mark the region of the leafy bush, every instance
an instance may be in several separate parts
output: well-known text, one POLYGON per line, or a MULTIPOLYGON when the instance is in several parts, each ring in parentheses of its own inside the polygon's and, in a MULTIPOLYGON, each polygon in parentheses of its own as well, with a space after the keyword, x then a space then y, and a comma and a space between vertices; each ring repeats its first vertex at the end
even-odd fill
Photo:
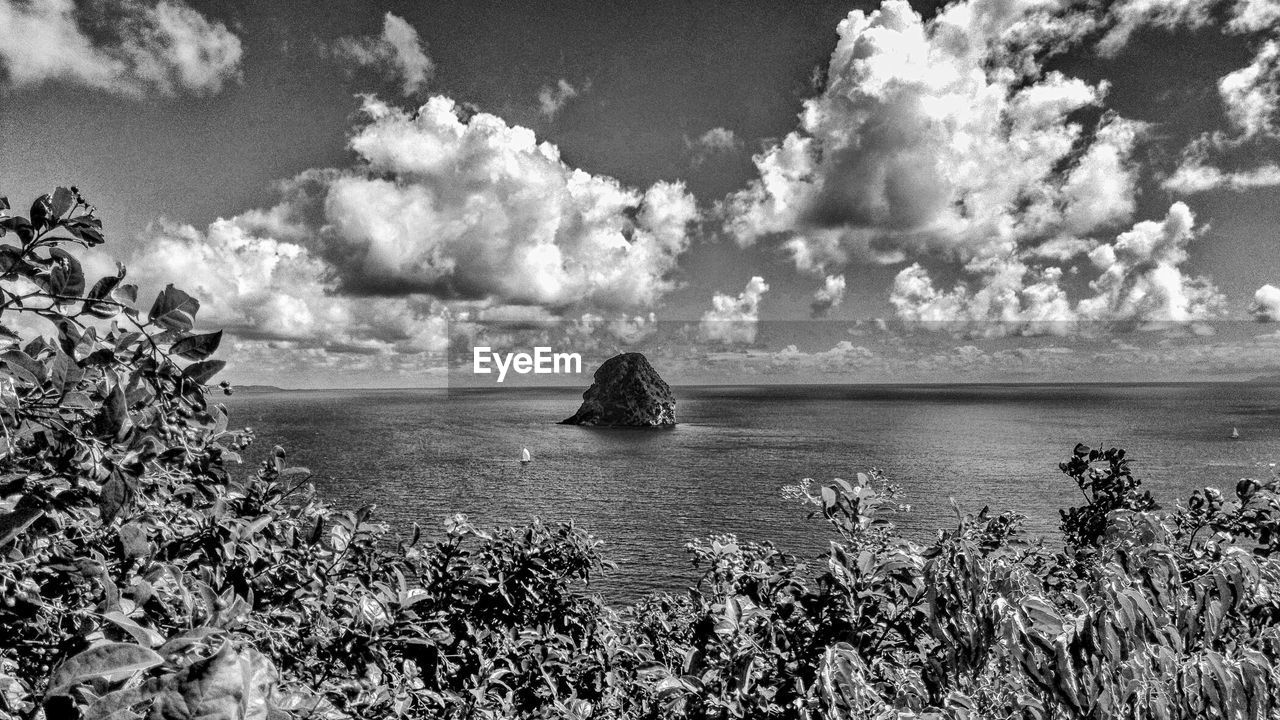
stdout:
POLYGON ((1061 549, 1026 537, 1015 514, 963 514, 929 543, 908 542, 893 532, 899 492, 877 472, 788 491, 834 530, 828 552, 808 563, 773 546, 727 536, 689 543, 690 556, 704 576, 686 595, 653 595, 628 608, 610 609, 588 593, 590 578, 609 567, 597 541, 568 523, 484 531, 455 515, 434 542, 394 536, 368 508, 341 512, 319 502, 305 468, 291 467, 278 446, 254 473, 228 473, 254 435, 229 428, 226 410, 209 399, 221 333, 194 330, 200 302, 170 285, 143 311, 123 269, 89 286, 70 247, 102 243, 101 223, 75 187, 38 198, 27 217, 11 216, 0 199, 0 362, 0 718, 186 719, 345 718, 1266 718, 1280 716, 1280 481, 1273 477, 1240 481, 1232 498, 1209 488, 1162 512, 1132 473, 1122 450, 1077 446, 1061 469, 1082 491, 1084 503, 1063 513, 1061 549))

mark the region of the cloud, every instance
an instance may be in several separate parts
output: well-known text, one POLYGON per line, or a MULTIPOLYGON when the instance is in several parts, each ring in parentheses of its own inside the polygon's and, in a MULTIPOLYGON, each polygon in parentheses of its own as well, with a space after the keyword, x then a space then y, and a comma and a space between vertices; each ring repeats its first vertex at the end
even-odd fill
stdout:
POLYGON ((244 339, 341 352, 400 353, 437 352, 445 346, 448 321, 554 321, 586 317, 618 338, 636 337, 645 330, 643 318, 675 284, 672 274, 689 241, 687 229, 698 215, 694 200, 679 183, 657 183, 643 191, 565 165, 554 145, 538 142, 532 132, 487 114, 465 115, 449 98, 434 97, 412 114, 367 97, 365 121, 355 129, 349 143, 358 160, 353 167, 309 170, 282 184, 279 204, 216 221, 204 229, 169 223, 158 224, 143 238, 134 256, 146 259, 148 281, 189 277, 188 290, 207 300, 201 318, 244 339))
POLYGON ((821 273, 854 261, 898 262, 923 253, 952 256, 962 261, 1008 246, 1030 247, 1059 238, 1097 232, 1128 220, 1133 210, 1134 169, 1127 161, 1142 125, 1110 114, 1087 132, 1074 113, 1100 104, 1107 87, 1042 70, 1024 53, 1005 50, 1014 38, 1029 44, 1053 42, 1057 25, 1023 22, 1046 2, 989 3, 977 1, 952 4, 927 23, 906 2, 888 1, 870 15, 855 10, 840 24, 823 94, 806 101, 800 129, 754 158, 760 178, 722 204, 727 229, 744 245, 768 239, 781 242, 801 270, 821 273), (1029 39, 1030 27, 1048 28, 1029 39))
POLYGON ((39 85, 46 82, 65 82, 135 98, 150 96, 173 96, 183 93, 206 95, 219 93, 227 83, 238 81, 243 50, 240 39, 221 23, 212 21, 179 0, 163 0, 155 4, 134 0, 122 0, 104 8, 77 8, 73 0, 0 0, 0 65, 6 82, 18 87, 39 85))
POLYGON ((1121 0, 1112 3, 1104 22, 1110 27, 1096 45, 1103 55, 1114 56, 1125 46, 1134 32, 1143 27, 1152 26, 1170 30, 1176 28, 1199 28, 1212 24, 1214 8, 1221 4, 1220 0, 1121 0))
POLYGON ((434 71, 434 64, 427 54, 416 30, 404 19, 389 12, 384 17, 383 29, 380 35, 360 38, 345 37, 338 40, 334 46, 335 54, 363 66, 382 67, 390 76, 399 78, 402 84, 401 91, 404 96, 412 96, 426 85, 434 71))
POLYGON ((733 131, 722 127, 714 127, 695 139, 685 138, 685 146, 692 156, 691 163, 693 167, 700 167, 713 156, 732 153, 740 149, 743 144, 733 131))
POLYGON ((382 295, 421 292, 442 298, 602 310, 649 308, 675 284, 669 277, 688 242, 687 226, 698 216, 694 200, 679 183, 660 182, 643 191, 625 187, 616 180, 567 167, 554 144, 538 142, 533 132, 482 112, 467 118, 450 98, 434 97, 412 115, 370 99, 364 107, 370 122, 356 131, 349 144, 360 158, 360 172, 343 172, 325 182, 323 204, 324 227, 315 242, 318 254, 332 263, 343 288, 351 293, 382 295))
POLYGON ((1229 22, 1228 29, 1238 33, 1252 33, 1261 32, 1280 24, 1280 5, 1271 0, 1238 0, 1233 11, 1233 16, 1229 22))
POLYGON ((1249 309, 1250 314, 1259 322, 1280 322, 1280 288, 1269 284, 1262 286, 1255 292, 1253 302, 1249 309))
MULTIPOLYGON (((1270 39, 1256 44, 1255 54, 1249 64, 1220 78, 1217 85, 1219 99, 1229 124, 1227 129, 1204 134, 1184 148, 1181 166, 1162 184, 1166 189, 1186 195, 1219 188, 1238 191, 1280 185, 1280 167, 1273 162, 1258 163, 1256 158, 1273 155, 1280 146, 1280 41, 1270 39), (1233 156, 1243 157, 1241 168, 1225 169, 1221 166, 1233 156)), ((1224 29, 1228 32, 1247 34, 1274 33, 1280 29, 1280 9, 1270 0, 1241 0, 1236 3, 1233 16, 1224 29)))
POLYGON ((1256 188, 1280 186, 1280 166, 1272 163, 1241 171, 1226 171, 1208 164, 1207 158, 1201 157, 1197 159, 1188 159, 1168 178, 1162 182, 1162 188, 1182 194, 1193 194, 1221 188, 1239 191, 1256 188))
MULTIPOLYGON (((896 277, 890 299, 900 318, 916 322, 982 324, 977 333, 1066 333, 1082 321, 1137 322, 1160 320, 1194 321, 1217 315, 1223 296, 1206 280, 1183 272, 1194 219, 1185 204, 1175 204, 1163 220, 1135 222, 1139 170, 1133 150, 1148 134, 1148 126, 1104 109, 1108 83, 1082 81, 1041 65, 1053 52, 1103 36, 1103 50, 1117 50, 1134 30, 1142 26, 1184 27, 1215 21, 1207 0, 1128 0, 1099 13, 1053 0, 955 1, 926 21, 905 2, 888 0, 875 12, 852 11, 840 25, 821 94, 806 101, 799 128, 753 158, 759 177, 719 205, 725 228, 743 245, 768 242, 788 252, 799 271, 827 275, 852 263, 908 263, 896 277), (1084 255, 1098 273, 1086 292, 1063 278, 1080 271, 1084 255), (955 278, 941 286, 934 277, 955 278)), ((1265 167, 1227 177, 1189 168, 1166 183, 1185 186, 1222 182, 1259 185, 1273 179, 1265 167)), ((1240 126, 1263 127, 1253 109, 1237 118, 1240 126)), ((1243 98, 1252 82, 1238 82, 1243 98)))
POLYGON ((569 101, 589 89, 589 82, 580 88, 576 88, 566 80, 561 77, 555 87, 549 86, 544 86, 540 89, 538 94, 539 112, 549 120, 554 119, 569 101))
POLYGON ((1206 279, 1186 277, 1179 267, 1187 260, 1187 245, 1193 237, 1194 216, 1183 202, 1172 204, 1163 222, 1144 221, 1118 236, 1114 243, 1100 246, 1089 253, 1089 258, 1101 273, 1090 285, 1095 295, 1080 302, 1078 308, 1080 318, 1090 320, 1191 321, 1215 317, 1223 303, 1223 297, 1206 279))
POLYGON ((928 323, 973 323, 978 331, 993 335, 1061 333, 1073 331, 1073 324, 1086 321, 1125 322, 1190 322, 1216 317, 1223 304, 1223 297, 1207 279, 1186 276, 1180 267, 1187 259, 1187 245, 1194 237, 1194 216, 1184 203, 1175 203, 1162 221, 1141 221, 1109 243, 1098 245, 1087 254, 1099 275, 1088 285, 1093 294, 1072 305, 1060 282, 1064 273, 1057 267, 1034 269, 1013 253, 971 260, 963 269, 970 279, 957 283, 952 290, 937 290, 928 272, 918 263, 903 269, 896 278, 890 300, 903 320, 928 323))
POLYGON ((831 275, 826 277, 823 285, 815 292, 811 306, 811 313, 814 318, 823 317, 833 308, 842 303, 846 292, 846 278, 842 275, 831 275))
POLYGON ((1246 140, 1261 136, 1275 136, 1277 132, 1277 112, 1280 108, 1280 43, 1274 40, 1262 43, 1250 64, 1221 78, 1218 84, 1219 94, 1230 121, 1239 134, 1239 140, 1246 140))
POLYGON ((770 288, 761 276, 754 276, 749 281, 743 291, 735 297, 729 294, 716 293, 713 298, 713 308, 702 315, 699 330, 702 340, 729 344, 753 344, 757 333, 759 303, 762 297, 770 288))
POLYGON ((135 263, 137 279, 154 290, 171 280, 201 301, 200 324, 223 329, 245 340, 274 342, 292 348, 313 348, 342 353, 406 353, 439 352, 445 348, 447 320, 442 308, 428 298, 354 298, 336 294, 331 282, 332 268, 303 246, 271 236, 272 220, 280 220, 269 213, 248 213, 237 218, 216 220, 204 232, 191 226, 162 222, 149 228, 134 256, 146 261, 135 263))

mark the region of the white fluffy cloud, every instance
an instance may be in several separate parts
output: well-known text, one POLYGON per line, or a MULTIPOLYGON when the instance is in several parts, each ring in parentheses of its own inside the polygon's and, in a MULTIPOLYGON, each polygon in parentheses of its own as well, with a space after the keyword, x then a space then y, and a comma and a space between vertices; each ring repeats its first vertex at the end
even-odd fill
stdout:
POLYGON ((1238 0, 1235 5, 1233 16, 1228 25, 1229 29, 1235 32, 1246 33, 1260 32, 1280 24, 1280 4, 1272 0, 1238 0))
POLYGON ((1280 185, 1280 168, 1274 161, 1257 163, 1256 158, 1271 155, 1280 147, 1280 42, 1274 38, 1280 30, 1280 5, 1271 0, 1237 0, 1232 17, 1224 29, 1228 32, 1272 37, 1264 41, 1257 41, 1254 56, 1249 64, 1220 78, 1217 88, 1220 102, 1230 124, 1229 128, 1205 134, 1188 145, 1184 151, 1182 164, 1163 184, 1166 189, 1186 195, 1218 188, 1237 190, 1280 185), (1246 157, 1244 166, 1231 169, 1221 167, 1232 154, 1246 157))
POLYGON ((213 94, 239 78, 242 47, 239 38, 221 23, 212 21, 180 0, 162 0, 155 4, 140 0, 121 0, 104 7, 78 8, 73 0, 0 0, 0 65, 5 81, 17 87, 55 81, 66 82, 132 97, 170 96, 182 93, 213 94), (101 41, 102 36, 117 38, 114 42, 101 41))
POLYGON ((538 318, 611 318, 619 333, 636 332, 635 311, 649 311, 674 285, 672 271, 689 241, 687 227, 698 217, 694 200, 680 184, 658 183, 643 191, 565 165, 554 145, 537 142, 533 132, 484 113, 467 117, 447 97, 433 97, 413 115, 368 97, 365 122, 349 141, 359 159, 355 168, 307 171, 286 184, 279 205, 218 221, 203 230, 163 224, 146 237, 134 256, 145 257, 150 279, 193 278, 192 293, 209 298, 203 317, 244 337, 347 350, 416 352, 441 348, 449 306, 485 320, 486 307, 506 318, 524 306, 538 318))
POLYGON ((904 320, 930 323, 951 322, 982 324, 976 330, 997 336, 1011 332, 1029 334, 1068 332, 1080 321, 1188 322, 1213 318, 1222 307, 1223 297, 1206 279, 1187 276, 1181 268, 1187 257, 1187 245, 1194 237, 1194 216, 1184 203, 1175 203, 1162 221, 1141 221, 1111 242, 1094 247, 1088 256, 1099 275, 1088 285, 1093 294, 1072 305, 1061 283, 1063 273, 1057 266, 1036 270, 1015 255, 993 256, 972 261, 963 268, 971 280, 959 282, 951 290, 938 290, 926 269, 915 263, 898 274, 890 300, 904 320))
POLYGON ((446 319, 440 307, 426 298, 352 298, 333 293, 331 267, 300 245, 272 237, 268 214, 249 213, 233 219, 220 219, 202 231, 191 226, 161 223, 151 228, 138 254, 146 257, 139 279, 152 290, 171 280, 201 301, 200 323, 221 328, 244 339, 273 341, 295 347, 359 353, 395 352, 413 353, 443 350, 446 337, 446 319))
POLYGON ((822 286, 815 292, 811 306, 811 312, 814 317, 823 317, 833 308, 838 306, 842 303, 846 293, 846 278, 842 275, 831 275, 826 277, 822 286))
POLYGON ((713 156, 726 154, 735 152, 741 148, 743 143, 732 130, 721 127, 715 127, 707 131, 695 139, 685 138, 685 145, 692 157, 691 164, 696 168, 704 164, 713 156))
POLYGON ((427 84, 434 70, 434 64, 428 56, 416 30, 404 19, 389 12, 384 17, 383 29, 380 35, 360 38, 343 38, 338 40, 334 47, 335 53, 363 66, 381 67, 389 74, 400 79, 402 94, 407 97, 417 92, 427 84))
POLYGON ((1280 322, 1280 288, 1269 284, 1262 286, 1255 292, 1253 302, 1249 310, 1252 316, 1260 322, 1280 322))
POLYGON ((1280 42, 1272 41, 1262 43, 1250 65, 1226 75, 1219 81, 1218 89, 1229 119, 1244 140, 1260 136, 1274 136, 1277 132, 1277 113, 1280 109, 1280 42))
POLYGON ((1200 157, 1186 160, 1170 177, 1163 181, 1162 185, 1165 189, 1184 194, 1193 194, 1219 188, 1226 188, 1238 191, 1254 188, 1280 186, 1280 165, 1266 164, 1251 169, 1235 171, 1225 171, 1208 163, 1207 158, 1200 157))
POLYGON ((586 88, 581 89, 574 86, 565 79, 561 78, 554 87, 550 86, 544 86, 540 89, 538 94, 539 112, 549 120, 554 118, 570 100, 579 96, 586 88))
POLYGON ((1089 233, 1127 220, 1133 210, 1133 170, 1127 161, 1140 125, 1117 117, 1106 117, 1090 138, 1071 113, 1098 104, 1107 89, 1054 72, 1042 73, 1023 54, 1006 52, 1006 39, 1029 32, 1025 18, 1054 4, 1029 0, 999 3, 977 0, 952 4, 927 23, 905 2, 890 0, 870 14, 854 10, 839 26, 839 41, 831 58, 825 92, 806 102, 800 129, 754 159, 761 178, 726 201, 727 228, 744 244, 780 235, 801 270, 822 271, 855 260, 897 261, 927 251, 968 259, 1008 245, 1030 247, 1062 237, 1089 233))
MULTIPOLYGON (((1139 168, 1132 155, 1147 126, 1111 112, 1080 112, 1101 108, 1108 88, 1044 69, 1039 60, 1047 51, 1102 36, 1102 52, 1118 51, 1133 31, 1145 25, 1198 26, 1215 21, 1209 0, 1125 0, 1093 13, 1057 0, 960 0, 926 21, 904 1, 887 0, 874 12, 853 11, 840 25, 823 92, 806 102, 799 129, 754 158, 759 178, 721 204, 726 229, 742 243, 771 242, 787 250, 800 271, 827 274, 852 262, 910 263, 897 275, 890 299, 902 319, 923 322, 988 323, 988 333, 1062 332, 1080 321, 1193 321, 1216 315, 1223 298, 1206 279, 1189 277, 1184 270, 1194 220, 1186 205, 1175 203, 1164 220, 1134 223, 1139 168), (1087 269, 1086 256, 1097 273, 1087 292, 1065 277, 1087 269), (934 277, 955 278, 940 287, 934 277)), ((1240 112, 1232 116, 1241 128, 1265 128, 1273 82, 1254 82, 1252 75, 1235 83, 1240 112)), ((1220 170, 1188 167, 1172 182, 1190 187, 1210 184, 1267 185, 1275 168, 1258 168, 1224 179, 1220 170)), ((1250 10, 1244 23, 1254 25, 1266 13, 1250 10)))
POLYGON ((371 100, 365 104, 370 120, 350 141, 367 172, 342 174, 328 183, 319 253, 333 263, 345 288, 353 292, 379 294, 417 291, 448 299, 493 299, 508 303, 595 309, 648 308, 674 285, 668 276, 688 244, 687 226, 698 216, 694 201, 681 184, 659 182, 642 192, 565 165, 555 145, 537 141, 531 129, 509 126, 498 117, 482 113, 466 118, 449 98, 433 97, 413 115, 371 100))
POLYGON ((1224 301, 1220 293, 1204 279, 1187 277, 1180 268, 1187 257, 1187 245, 1194 236, 1194 216, 1186 205, 1179 202, 1172 205, 1163 221, 1144 221, 1118 236, 1114 243, 1100 246, 1089 253, 1090 260, 1101 273, 1089 286, 1096 294, 1079 302, 1078 311, 1081 318, 1091 320, 1188 321, 1207 319, 1215 315, 1224 301))
POLYGON ((761 276, 755 276, 750 279, 742 292, 736 296, 718 293, 713 296, 713 308, 702 315, 699 329, 702 339, 709 341, 730 344, 751 344, 755 342, 759 317, 759 304, 762 297, 770 288, 761 276))

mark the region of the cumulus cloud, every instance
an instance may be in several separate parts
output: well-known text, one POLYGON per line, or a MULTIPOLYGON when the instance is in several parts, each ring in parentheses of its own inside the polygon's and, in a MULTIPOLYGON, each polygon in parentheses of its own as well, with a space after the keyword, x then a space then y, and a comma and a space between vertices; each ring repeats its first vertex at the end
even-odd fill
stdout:
POLYGON ((156 4, 137 0, 122 0, 104 8, 78 8, 73 0, 0 0, 0 68, 7 83, 19 87, 51 82, 65 82, 131 97, 215 94, 239 78, 243 51, 240 39, 220 22, 215 22, 179 0, 162 0, 156 4))
MULTIPOLYGON (((720 205, 726 228, 742 245, 770 242, 788 251, 798 270, 825 275, 854 262, 909 263, 897 274, 890 299, 900 318, 917 322, 987 324, 986 333, 1067 332, 1081 321, 1193 321, 1216 315, 1223 298, 1208 281, 1184 272, 1193 219, 1187 206, 1176 203, 1163 220, 1134 223, 1139 169, 1133 151, 1147 134, 1147 125, 1103 110, 1108 87, 1045 69, 1041 62, 1058 50, 1102 36, 1102 51, 1117 51, 1139 26, 1187 27, 1216 22, 1209 0, 1129 0, 1091 9, 1054 0, 970 0, 952 3, 928 21, 901 0, 886 0, 875 12, 854 11, 841 23, 821 94, 805 102, 799 129, 753 158, 759 177, 720 205), (1087 292, 1063 278, 1087 269, 1086 258, 1097 273, 1087 292)), ((1275 168, 1249 168, 1230 176, 1203 164, 1168 179, 1170 186, 1270 184, 1275 168)), ((1241 100, 1235 122, 1241 128, 1264 128, 1266 97, 1241 100)), ((1242 99, 1258 92, 1252 76, 1228 84, 1242 99)), ((1262 14, 1251 10, 1241 22, 1253 25, 1262 14)))
POLYGON ((588 88, 589 84, 581 89, 575 87, 565 79, 561 78, 554 87, 550 86, 543 86, 539 91, 538 96, 539 112, 549 120, 554 118, 570 100, 577 97, 588 88))
POLYGON ((672 272, 689 241, 687 228, 698 217, 694 200, 680 184, 658 183, 642 191, 565 165, 554 145, 538 142, 531 130, 510 126, 491 114, 463 114, 449 98, 434 97, 412 114, 367 97, 364 120, 349 141, 358 158, 355 167, 310 170, 283 184, 280 204, 217 221, 204 230, 171 224, 157 226, 136 251, 156 278, 193 278, 191 291, 211 299, 205 317, 244 338, 367 352, 425 352, 442 347, 446 318, 486 321, 592 318, 620 337, 642 332, 644 316, 673 285, 672 272))
POLYGON ((1274 136, 1277 132, 1277 112, 1280 108, 1280 42, 1268 41, 1260 46, 1251 64, 1222 77, 1218 84, 1218 90, 1229 119, 1244 140, 1260 136, 1274 136))
POLYGON ((441 308, 427 298, 350 298, 333 293, 331 267, 299 244, 272 237, 268 214, 250 213, 236 218, 216 220, 203 231, 187 225, 160 222, 149 229, 135 255, 146 259, 136 277, 151 288, 172 280, 201 300, 200 322, 223 329, 246 340, 271 341, 297 348, 314 348, 343 353, 413 352, 441 352, 446 340, 446 318, 441 308))
POLYGON ((347 37, 339 39, 334 46, 334 52, 340 57, 346 58, 362 66, 381 67, 389 76, 400 78, 402 94, 407 97, 416 93, 426 85, 434 71, 434 64, 427 54, 416 30, 404 19, 389 12, 384 17, 383 29, 380 35, 358 38, 347 37))
POLYGON ((1030 247, 1064 236, 1077 236, 1125 222, 1133 212, 1133 173, 1128 158, 1141 125, 1109 115, 1088 136, 1072 114, 1101 102, 1107 88, 1053 72, 1041 72, 1027 56, 1006 50, 1010 37, 1028 32, 1027 13, 1047 6, 1042 2, 985 3, 979 0, 952 4, 927 23, 906 2, 889 1, 870 14, 855 10, 840 24, 823 94, 806 102, 800 129, 754 158, 760 178, 725 202, 726 228, 744 244, 779 236, 801 270, 820 272, 857 260, 896 262, 925 251, 967 259, 1006 245, 1030 247))
POLYGON ((1251 33, 1264 31, 1280 24, 1280 5, 1272 0, 1238 0, 1235 5, 1232 17, 1228 25, 1229 30, 1240 33, 1251 33))
POLYGON ((687 226, 698 216, 694 200, 681 184, 660 182, 641 192, 609 179, 566 166, 554 144, 538 142, 533 132, 482 112, 467 118, 450 98, 434 97, 412 115, 373 100, 365 102, 369 123, 356 132, 349 145, 361 157, 363 172, 344 172, 326 183, 323 213, 327 224, 317 240, 319 254, 333 264, 346 291, 367 294, 429 293, 443 299, 491 299, 507 303, 609 310, 647 308, 674 286, 670 274, 688 243, 687 226))
POLYGON ((751 344, 755 342, 759 317, 759 304, 762 297, 770 288, 761 276, 754 276, 749 281, 743 291, 735 297, 730 294, 716 293, 713 298, 713 308, 702 315, 699 329, 702 339, 709 341, 730 344, 751 344))
POLYGON ((1253 302, 1249 309, 1250 314, 1259 322, 1280 322, 1280 288, 1269 284, 1261 286, 1255 293, 1253 302))
POLYGON ((1114 243, 1100 246, 1089 254, 1090 260, 1101 273, 1089 286, 1096 294, 1079 302, 1078 310, 1081 318, 1092 320, 1191 321, 1213 317, 1224 303, 1221 294, 1205 279, 1187 277, 1179 267, 1187 259, 1187 245, 1194 236, 1194 216, 1186 205, 1179 202, 1172 205, 1163 221, 1144 221, 1118 236, 1114 243))
POLYGON ((901 318, 915 322, 984 324, 976 330, 994 335, 1010 333, 1033 334, 1069 332, 1080 321, 1130 322, 1190 322, 1215 317, 1223 305, 1223 295, 1205 278, 1187 276, 1180 267, 1187 257, 1187 245, 1194 237, 1194 216, 1184 203, 1175 203, 1162 221, 1141 221, 1109 243, 1098 245, 1087 254, 1099 275, 1088 285, 1093 294, 1073 306, 1061 284, 1063 273, 1057 266, 1036 270, 1013 254, 972 260, 964 269, 971 279, 959 282, 950 290, 936 289, 929 273, 917 263, 898 273, 890 299, 901 318))
POLYGON ((721 127, 714 127, 695 139, 685 138, 685 144, 692 157, 691 163, 695 168, 701 166, 714 156, 736 152, 741 148, 743 143, 732 130, 721 127))
POLYGON ((825 278, 824 283, 815 293, 811 305, 811 313, 813 317, 823 317, 833 308, 842 303, 846 292, 846 278, 842 275, 830 275, 825 278))
MULTIPOLYGON (((1257 43, 1252 62, 1220 78, 1216 89, 1230 128, 1203 134, 1184 149, 1182 164, 1163 184, 1166 189, 1185 194, 1190 194, 1220 188, 1239 190, 1280 185, 1280 168, 1274 162, 1257 164, 1256 158, 1271 155, 1280 147, 1280 41, 1272 39, 1257 43), (1245 155, 1245 166, 1232 169, 1220 167, 1233 155, 1245 155)), ((1240 0, 1235 4, 1234 15, 1225 27, 1226 31, 1251 35, 1266 33, 1273 35, 1280 29, 1280 8, 1271 0, 1240 0)))

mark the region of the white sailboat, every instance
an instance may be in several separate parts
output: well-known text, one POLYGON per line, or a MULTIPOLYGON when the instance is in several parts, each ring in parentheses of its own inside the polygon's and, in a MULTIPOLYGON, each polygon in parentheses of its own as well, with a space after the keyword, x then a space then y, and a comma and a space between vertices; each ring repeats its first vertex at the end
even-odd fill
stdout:
POLYGON ((527 447, 522 450, 520 461, 522 465, 526 465, 530 463, 532 458, 530 453, 527 447))
POLYGON ((1232 439, 1239 439, 1240 435, 1237 428, 1233 427, 1232 431, 1229 437, 1232 439))

